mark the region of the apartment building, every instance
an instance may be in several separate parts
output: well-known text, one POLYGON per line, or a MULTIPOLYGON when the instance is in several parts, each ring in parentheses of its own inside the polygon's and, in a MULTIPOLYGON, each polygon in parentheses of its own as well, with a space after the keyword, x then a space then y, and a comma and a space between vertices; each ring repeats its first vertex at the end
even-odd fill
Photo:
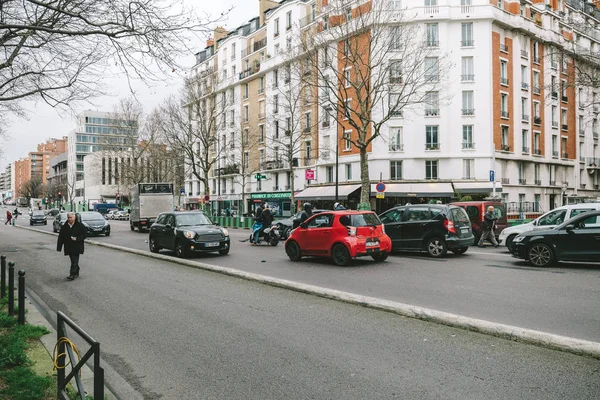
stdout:
MULTIPOLYGON (((449 200, 466 194, 479 197, 500 194, 506 202, 536 202, 546 211, 571 198, 595 198, 599 196, 600 154, 598 150, 598 90, 581 77, 583 71, 597 72, 594 56, 600 47, 600 10, 591 2, 571 0, 532 1, 476 0, 355 1, 329 0, 289 0, 279 2, 259 1, 259 16, 236 30, 224 33, 199 54, 192 73, 214 73, 222 78, 213 93, 228 97, 228 108, 218 133, 220 139, 214 154, 220 157, 219 166, 210 174, 210 201, 234 199, 249 209, 254 201, 269 200, 284 213, 291 206, 285 200, 293 186, 296 199, 332 202, 336 178, 338 199, 354 204, 360 185, 360 156, 348 139, 357 134, 346 123, 329 119, 319 92, 301 93, 280 90, 280 82, 294 81, 287 72, 304 61, 295 51, 303 34, 317 35, 341 23, 346 23, 375 3, 386 4, 385 27, 392 35, 400 15, 411 16, 409 23, 421 27, 423 45, 439 53, 423 60, 423 68, 439 63, 436 57, 449 59, 447 70, 426 74, 423 79, 444 80, 437 89, 429 91, 422 105, 388 115, 384 105, 375 117, 389 118, 368 150, 369 176, 373 206, 380 210, 400 202, 433 199, 449 200), (282 131, 296 138, 291 172, 275 146, 282 131), (280 111, 285 92, 300 99, 298 110, 280 111), (237 132, 252 146, 240 155, 231 151, 237 132), (375 201, 375 183, 381 180, 387 183, 386 198, 375 201), (242 199, 238 166, 250 165, 242 199), (301 121, 296 127, 288 117, 301 121)), ((191 197, 204 195, 204 189, 188 175, 187 192, 191 197)), ((328 61, 334 69, 342 68, 336 54, 328 61)), ((390 74, 390 84, 401 82, 401 75, 390 74)), ((394 48, 389 51, 390 64, 395 60, 394 48)))
POLYGON ((130 128, 132 122, 116 119, 111 113, 99 111, 86 110, 77 116, 77 125, 76 129, 70 132, 68 138, 68 156, 67 160, 68 180, 69 193, 73 192, 71 201, 79 202, 85 200, 84 169, 84 157, 88 154, 108 149, 115 151, 119 151, 125 149, 132 136, 130 128))
POLYGON ((13 166, 14 165, 10 164, 5 168, 4 172, 0 173, 0 195, 3 202, 10 199, 13 199, 14 176, 13 171, 13 166))

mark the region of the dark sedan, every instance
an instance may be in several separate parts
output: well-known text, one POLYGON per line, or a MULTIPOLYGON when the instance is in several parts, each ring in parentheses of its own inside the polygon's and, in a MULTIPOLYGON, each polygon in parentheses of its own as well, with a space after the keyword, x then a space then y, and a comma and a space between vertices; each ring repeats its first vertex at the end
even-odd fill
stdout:
POLYGON ((87 235, 98 235, 103 234, 109 237, 111 229, 110 225, 101 213, 93 211, 89 212, 80 212, 79 215, 81 223, 85 226, 87 235))
POLYGON ((227 229, 217 226, 202 212, 171 212, 160 214, 150 229, 149 238, 149 247, 151 252, 156 253, 163 249, 173 250, 178 257, 185 258, 193 253, 216 252, 222 255, 228 254, 230 249, 230 238, 227 229))
POLYGON ((545 267, 550 266, 559 261, 600 262, 600 211, 591 211, 580 214, 549 230, 528 231, 515 237, 510 248, 511 252, 514 257, 528 260, 530 264, 539 267, 545 267))
POLYGON ((68 213, 66 212, 61 212, 54 218, 53 225, 53 232, 58 233, 63 224, 67 221, 67 217, 68 213))
POLYGON ((47 223, 46 214, 42 211, 33 211, 30 217, 30 225, 36 225, 38 224, 47 225, 47 223))

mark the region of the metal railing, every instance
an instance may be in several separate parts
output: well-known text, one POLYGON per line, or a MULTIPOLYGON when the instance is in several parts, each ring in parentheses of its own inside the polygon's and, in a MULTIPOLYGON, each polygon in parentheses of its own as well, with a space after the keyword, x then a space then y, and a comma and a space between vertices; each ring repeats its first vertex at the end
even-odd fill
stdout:
POLYGON ((475 143, 473 142, 463 142, 462 144, 462 148, 465 149, 475 149, 475 143))
POLYGON ((505 203, 506 205, 506 213, 518 213, 525 212, 523 213, 532 212, 543 212, 539 202, 525 201, 527 202, 509 202, 505 203))
POLYGON ((93 381, 94 399, 104 399, 104 370, 100 365, 100 344, 64 314, 58 310, 57 315, 57 339, 58 355, 56 359, 57 379, 57 398, 63 400, 69 400, 66 388, 70 381, 74 379, 81 400, 86 400, 86 395, 80 375, 80 371, 89 359, 94 356, 93 362, 94 366, 93 371, 94 379, 93 381), (67 326, 85 340, 90 347, 88 351, 75 363, 76 359, 72 346, 66 344, 71 342, 68 338, 67 326), (71 371, 67 375, 65 369, 68 364, 65 361, 67 354, 72 366, 71 371))

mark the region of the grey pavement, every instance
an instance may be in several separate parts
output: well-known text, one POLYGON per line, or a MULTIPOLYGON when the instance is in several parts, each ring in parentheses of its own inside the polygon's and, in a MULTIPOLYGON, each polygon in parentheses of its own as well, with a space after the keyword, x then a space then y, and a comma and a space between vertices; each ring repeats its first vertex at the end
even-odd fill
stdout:
POLYGON ((108 366, 107 381, 118 398, 127 399, 439 399, 596 399, 600 390, 600 361, 409 318, 261 284, 161 260, 88 245, 82 260, 82 276, 71 283, 65 280, 68 268, 66 258, 55 251, 55 237, 24 230, 0 229, 0 241, 4 250, 20 250, 7 254, 28 272, 28 284, 52 311, 63 310, 101 343, 104 363, 108 366), (113 379, 125 379, 123 386, 113 379))

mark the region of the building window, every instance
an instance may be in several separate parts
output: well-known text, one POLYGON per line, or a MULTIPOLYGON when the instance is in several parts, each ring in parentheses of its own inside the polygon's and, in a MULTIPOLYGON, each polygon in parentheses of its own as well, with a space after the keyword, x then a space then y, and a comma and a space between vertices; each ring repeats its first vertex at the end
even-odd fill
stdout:
POLYGON ((248 99, 249 95, 249 86, 246 82, 243 87, 244 89, 244 99, 248 99))
POLYGON ((352 131, 350 130, 346 130, 344 133, 344 138, 345 142, 344 145, 344 149, 345 151, 349 151, 351 148, 351 135, 352 131))
POLYGON ((244 168, 246 171, 249 167, 249 155, 247 151, 245 153, 244 151, 243 158, 244 156, 243 163, 244 168))
POLYGON ((539 71, 533 71, 533 93, 536 94, 540 94, 540 75, 539 71))
POLYGON ((528 115, 529 110, 529 106, 528 99, 524 97, 522 97, 521 100, 521 111, 522 121, 528 122, 529 120, 529 113, 528 115))
POLYGON ((567 109, 563 108, 561 110, 561 118, 562 130, 567 130, 568 128, 568 123, 567 125, 568 120, 568 116, 567 109))
POLYGON ((473 149, 475 148, 473 140, 473 125, 463 125, 462 129, 463 131, 463 143, 462 145, 463 149, 473 149))
POLYGON ((501 85, 503 85, 508 86, 509 82, 508 75, 508 65, 506 61, 502 60, 500 62, 500 81, 501 85))
POLYGON ((260 94, 264 93, 264 77, 260 77, 259 80, 259 84, 258 93, 260 94))
POLYGON ((508 94, 504 93, 501 93, 501 118, 509 118, 508 103, 508 94))
POLYGON ((522 131, 522 152, 525 153, 529 153, 529 131, 525 129, 523 130, 522 131))
POLYGON ((505 150, 510 150, 509 145, 509 130, 508 126, 502 125, 501 128, 501 143, 504 151, 505 150))
POLYGON ((391 117, 402 117, 402 108, 400 102, 400 95, 398 94, 393 93, 389 95, 389 103, 388 112, 391 117))
POLYGON ((351 114, 351 99, 346 99, 345 102, 345 106, 344 110, 345 114, 345 119, 349 119, 351 114))
POLYGON ((260 143, 264 143, 264 125, 259 125, 259 129, 258 142, 260 143))
POLYGON ((350 7, 346 7, 345 12, 346 17, 346 21, 348 21, 352 20, 352 8, 350 7))
POLYGON ((390 161, 390 179, 393 180, 402 180, 402 161, 390 161))
POLYGON ((463 91, 462 94, 462 115, 469 116, 475 115, 474 114, 474 92, 472 91, 463 91))
POLYGON ((439 64, 438 57, 426 57, 424 60, 424 77, 426 81, 438 82, 439 78, 439 64))
POLYGON ((440 116, 439 103, 439 93, 436 91, 425 92, 424 104, 425 102, 425 116, 440 116))
POLYGON ((539 155, 541 155, 540 142, 540 132, 534 132, 534 154, 539 155))
POLYGON ((264 149, 260 149, 259 152, 259 170, 264 170, 264 149))
POLYGON ((401 37, 402 33, 399 27, 394 27, 391 29, 390 40, 390 50, 395 51, 401 50, 401 46, 402 42, 401 37))
POLYGON ((348 68, 344 70, 344 84, 345 88, 349 88, 351 85, 351 72, 350 68, 348 68))
POLYGON ((425 178, 429 180, 438 179, 438 161, 436 160, 427 160, 426 163, 426 176, 425 178))
POLYGON ((311 112, 307 112, 306 114, 305 112, 305 127, 304 131, 308 133, 309 132, 310 132, 312 126, 311 117, 311 112))
POLYGON ((244 146, 248 146, 249 142, 249 131, 246 127, 243 132, 243 144, 244 146))
POLYGON ((527 66, 523 65, 521 65, 521 88, 524 90, 528 90, 529 85, 528 84, 528 75, 527 66))
POLYGON ((334 170, 332 166, 328 166, 326 169, 326 178, 328 183, 330 183, 334 181, 334 173, 333 175, 334 170))
POLYGON ((437 23, 427 23, 426 26, 426 46, 429 47, 439 47, 438 25, 437 23))
POLYGON ((438 126, 426 126, 426 150, 439 150, 438 131, 438 126))
POLYGON ((244 121, 247 122, 249 121, 249 109, 248 105, 245 105, 244 108, 244 121))
POLYGON ((402 76, 401 61, 394 60, 396 61, 390 61, 390 83, 394 84, 398 83, 402 83, 402 76))
POLYGON ((473 178, 474 164, 474 159, 464 159, 463 162, 463 179, 471 179, 473 178))
POLYGON ((467 82, 471 82, 474 81, 474 70, 473 57, 462 57, 461 60, 461 81, 467 82))
POLYGON ((473 23, 462 23, 461 26, 461 45, 464 47, 469 47, 474 45, 473 34, 473 23))
POLYGON ((347 181, 351 181, 352 179, 352 166, 351 164, 347 164, 345 165, 346 173, 346 179, 347 181))
POLYGON ((532 44, 533 48, 533 62, 537 64, 541 63, 540 62, 539 45, 539 43, 534 41, 532 44))
POLYGON ((391 127, 390 130, 390 139, 389 150, 392 151, 403 151, 402 132, 402 127, 391 127))
POLYGON ((286 14, 286 30, 287 30, 291 29, 292 25, 292 12, 290 11, 289 10, 286 14))
POLYGON ((312 157, 312 148, 311 141, 306 141, 305 144, 305 156, 308 164, 312 157))
POLYGON ((279 36, 279 18, 276 18, 274 21, 274 35, 275 37, 279 36))

